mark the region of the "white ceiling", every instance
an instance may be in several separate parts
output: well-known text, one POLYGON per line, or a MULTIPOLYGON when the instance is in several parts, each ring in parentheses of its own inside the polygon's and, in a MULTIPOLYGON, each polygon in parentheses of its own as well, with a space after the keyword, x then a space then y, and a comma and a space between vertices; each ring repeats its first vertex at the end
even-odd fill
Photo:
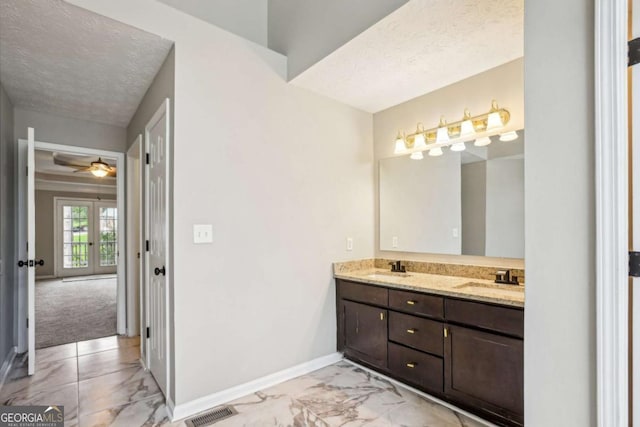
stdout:
POLYGON ((293 79, 292 83, 369 112, 377 112, 490 69, 523 56, 523 26, 524 0, 412 0, 407 3, 293 79))
POLYGON ((0 5, 0 74, 1 82, 15 107, 104 123, 121 127, 126 127, 150 84, 164 61, 173 43, 169 41, 59 0, 1 0, 0 5))

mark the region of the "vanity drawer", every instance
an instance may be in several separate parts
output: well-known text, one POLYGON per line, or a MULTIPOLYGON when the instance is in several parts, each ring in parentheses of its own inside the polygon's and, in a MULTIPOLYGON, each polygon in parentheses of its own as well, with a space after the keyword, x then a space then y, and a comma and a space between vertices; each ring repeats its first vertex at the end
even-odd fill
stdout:
POLYGON ((441 356, 443 355, 443 323, 410 315, 389 311, 389 340, 426 352, 441 356))
POLYGON ((387 307, 388 302, 388 290, 384 288, 363 284, 340 280, 338 283, 339 287, 339 294, 341 298, 349 300, 363 302, 387 307))
POLYGON ((402 346, 392 343, 388 343, 388 368, 392 374, 409 382, 418 385, 425 389, 442 393, 444 385, 444 376, 443 359, 402 346))
POLYGON ((420 315, 439 318, 443 318, 444 312, 444 299, 441 297, 406 291, 394 290, 389 290, 389 307, 395 309, 420 315))
POLYGON ((465 324, 473 327, 477 327, 523 338, 524 328, 524 310, 520 309, 491 305, 482 303, 452 299, 446 299, 446 317, 448 321, 457 322, 465 324))

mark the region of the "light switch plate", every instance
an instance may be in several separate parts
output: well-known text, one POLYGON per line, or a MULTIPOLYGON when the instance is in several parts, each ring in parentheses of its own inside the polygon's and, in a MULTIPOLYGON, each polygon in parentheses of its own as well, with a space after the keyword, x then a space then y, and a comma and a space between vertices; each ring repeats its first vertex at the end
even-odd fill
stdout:
POLYGON ((347 237, 346 242, 346 250, 348 251, 352 251, 353 249, 353 238, 351 237, 347 237))
POLYGON ((398 246, 398 238, 397 236, 393 236, 392 241, 392 246, 393 248, 397 248, 398 246))
POLYGON ((458 228, 453 228, 452 231, 452 237, 454 238, 458 238, 459 236, 459 232, 458 228))
POLYGON ((193 240, 194 244, 205 244, 213 242, 213 235, 212 237, 213 228, 211 224, 194 224, 193 227, 193 240))

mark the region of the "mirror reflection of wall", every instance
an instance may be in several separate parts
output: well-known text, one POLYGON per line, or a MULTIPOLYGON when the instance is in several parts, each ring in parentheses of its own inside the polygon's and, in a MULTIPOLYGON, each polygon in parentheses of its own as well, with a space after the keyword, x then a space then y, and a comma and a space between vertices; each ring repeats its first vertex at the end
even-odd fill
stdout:
POLYGON ((380 230, 380 250, 443 254, 456 254, 513 258, 524 258, 524 133, 521 129, 518 140, 511 142, 500 142, 495 137, 493 143, 485 147, 476 147, 469 142, 465 151, 458 153, 446 150, 442 157, 426 157, 422 160, 412 160, 407 156, 382 159, 379 166, 380 230))

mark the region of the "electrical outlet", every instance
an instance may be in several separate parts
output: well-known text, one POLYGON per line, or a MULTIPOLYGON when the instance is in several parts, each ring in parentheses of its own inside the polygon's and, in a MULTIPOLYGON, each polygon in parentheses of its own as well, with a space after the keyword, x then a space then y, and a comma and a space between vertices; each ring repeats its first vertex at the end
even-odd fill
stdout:
POLYGON ((212 229, 212 224, 194 224, 193 227, 193 240, 194 244, 205 244, 213 242, 212 229))
POLYGON ((348 251, 352 251, 353 249, 353 238, 351 237, 347 237, 346 240, 346 250, 348 251))
POLYGON ((392 246, 393 248, 397 248, 398 246, 398 237, 396 236, 395 235, 392 239, 392 246))
POLYGON ((459 232, 458 228, 453 228, 452 231, 452 237, 454 238, 458 238, 459 236, 459 232))

